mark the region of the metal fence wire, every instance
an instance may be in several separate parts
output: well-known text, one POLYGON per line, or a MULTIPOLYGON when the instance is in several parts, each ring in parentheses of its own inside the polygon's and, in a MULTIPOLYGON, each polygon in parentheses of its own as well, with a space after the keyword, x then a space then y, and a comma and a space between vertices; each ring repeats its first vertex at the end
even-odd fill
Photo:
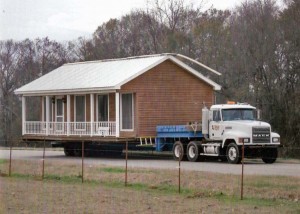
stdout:
MULTIPOLYGON (((3 177, 32 179, 34 181, 39 181, 71 183, 84 183, 119 187, 122 186, 143 190, 163 190, 181 194, 192 194, 188 197, 210 197, 213 195, 226 196, 230 196, 241 199, 252 197, 256 193, 251 188, 251 184, 265 197, 271 197, 271 193, 261 192, 259 177, 257 181, 250 175, 244 174, 247 170, 245 164, 251 156, 245 156, 242 148, 241 153, 242 157, 241 164, 237 165, 240 170, 240 175, 228 174, 224 175, 207 172, 189 170, 185 168, 185 163, 179 160, 173 162, 169 169, 159 169, 148 167, 146 160, 167 160, 171 159, 171 155, 158 155, 154 151, 142 152, 133 152, 128 149, 128 141, 124 146, 124 150, 120 152, 119 148, 112 146, 107 149, 86 147, 84 142, 79 143, 74 152, 74 156, 68 157, 62 157, 63 148, 51 148, 51 143, 44 141, 35 143, 30 147, 22 141, 11 141, 8 147, 2 147, 2 153, 0 161, 0 175, 3 177), (132 159, 141 163, 138 167, 134 167, 129 164, 132 159), (109 160, 111 164, 103 163, 103 157, 109 160), (25 153, 30 151, 30 157, 26 157, 25 153)), ((279 158, 287 158, 280 155, 288 153, 285 151, 280 151, 279 158)), ((293 198, 297 199, 298 193, 291 193, 293 198)), ((278 182, 276 176, 272 182, 278 182)), ((194 164, 201 166, 202 162, 194 164)), ((293 148, 293 150, 300 150, 300 148, 293 148)), ((182 150, 180 155, 185 155, 182 150)), ((292 148, 280 148, 283 150, 292 148)))

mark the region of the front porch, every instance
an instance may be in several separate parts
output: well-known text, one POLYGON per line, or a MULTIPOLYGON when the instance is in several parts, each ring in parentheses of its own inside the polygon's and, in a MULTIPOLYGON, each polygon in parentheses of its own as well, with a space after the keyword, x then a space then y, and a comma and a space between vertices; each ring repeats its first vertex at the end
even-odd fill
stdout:
POLYGON ((100 137, 103 138, 120 138, 120 131, 128 126, 133 128, 133 115, 133 111, 132 102, 133 96, 128 100, 128 94, 121 94, 118 92, 109 92, 105 93, 80 94, 56 95, 24 96, 22 98, 22 132, 23 138, 32 137, 36 139, 54 138, 75 139, 79 137, 94 138, 100 137), (31 97, 35 97, 35 108, 32 107, 31 97), (120 118, 120 114, 122 115, 123 111, 124 119, 120 118), (35 118, 29 117, 33 114, 36 114, 35 118), (125 115, 130 115, 130 117, 125 117, 125 115), (127 107, 127 103, 129 103, 129 108, 127 107))
POLYGON ((94 137, 92 136, 111 137, 116 137, 116 122, 51 122, 31 121, 27 121, 23 124, 24 130, 23 135, 29 135, 52 136, 87 136, 94 137))

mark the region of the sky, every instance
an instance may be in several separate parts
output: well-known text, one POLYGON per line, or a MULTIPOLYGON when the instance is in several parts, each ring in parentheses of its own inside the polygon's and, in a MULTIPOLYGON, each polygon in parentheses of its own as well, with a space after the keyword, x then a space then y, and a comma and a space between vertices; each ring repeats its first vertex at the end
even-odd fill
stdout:
MULTIPOLYGON (((97 27, 111 18, 119 18, 134 9, 145 8, 147 4, 147 0, 0 0, 0 40, 5 40, 9 39, 18 40, 23 40, 27 38, 31 39, 47 37, 54 40, 61 41, 68 41, 76 39, 81 36, 86 37, 90 37, 97 27)), ((213 5, 216 9, 230 9, 239 4, 243 0, 203 0, 204 4, 203 7, 208 8, 213 5)), ((186 0, 189 2, 197 5, 200 0, 186 0)))

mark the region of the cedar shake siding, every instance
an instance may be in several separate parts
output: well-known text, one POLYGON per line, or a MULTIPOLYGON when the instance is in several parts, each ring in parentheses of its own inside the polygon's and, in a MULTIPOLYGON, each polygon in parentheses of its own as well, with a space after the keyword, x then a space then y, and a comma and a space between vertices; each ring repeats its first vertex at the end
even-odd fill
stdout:
POLYGON ((136 136, 156 136, 156 125, 171 125, 186 124, 189 122, 201 121, 201 110, 204 102, 210 106, 213 104, 214 96, 213 87, 189 73, 169 60, 167 60, 134 79, 121 87, 120 93, 134 93, 135 109, 134 113, 135 117, 134 124, 135 132, 121 132, 121 137, 136 136))

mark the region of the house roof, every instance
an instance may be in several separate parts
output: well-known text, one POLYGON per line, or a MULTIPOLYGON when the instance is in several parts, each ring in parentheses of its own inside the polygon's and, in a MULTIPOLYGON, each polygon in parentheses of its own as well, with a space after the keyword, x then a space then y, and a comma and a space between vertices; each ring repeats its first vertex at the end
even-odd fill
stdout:
POLYGON ((105 91, 116 90, 121 88, 121 86, 161 63, 167 60, 171 60, 176 64, 213 87, 216 90, 220 90, 221 86, 204 76, 200 73, 181 61, 170 55, 160 54, 162 55, 153 55, 118 59, 108 60, 92 61, 66 64, 31 82, 16 90, 15 89, 15 94, 24 95, 46 95, 64 93, 77 93, 105 91))

